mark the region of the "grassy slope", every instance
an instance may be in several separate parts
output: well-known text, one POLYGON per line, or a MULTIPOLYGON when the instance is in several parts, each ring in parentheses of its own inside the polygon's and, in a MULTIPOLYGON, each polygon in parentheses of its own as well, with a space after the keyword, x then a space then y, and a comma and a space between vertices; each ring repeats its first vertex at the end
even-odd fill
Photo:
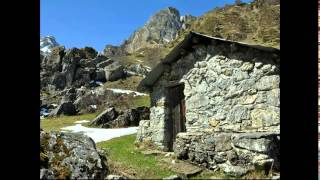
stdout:
POLYGON ((175 173, 171 171, 162 164, 157 156, 147 156, 143 155, 140 151, 136 149, 134 145, 134 141, 136 137, 134 133, 134 135, 129 135, 103 142, 97 144, 98 147, 106 149, 108 154, 107 153, 108 162, 113 169, 111 170, 115 173, 124 172, 136 178, 150 178, 157 179, 172 175, 175 173))
POLYGON ((250 4, 245 4, 237 6, 235 5, 229 5, 223 8, 217 8, 213 10, 206 13, 197 20, 192 24, 191 30, 204 33, 209 35, 216 36, 220 36, 224 38, 236 41, 241 41, 256 44, 275 47, 279 48, 280 42, 280 5, 261 4, 258 0, 250 4))
MULTIPOLYGON (((95 118, 97 114, 98 113, 94 113, 92 114, 88 114, 73 116, 64 116, 48 118, 44 119, 40 121, 40 126, 43 130, 48 131, 57 131, 64 127, 69 126, 75 125, 74 122, 81 120, 91 120, 95 118)), ((83 123, 82 125, 86 126, 87 123, 83 123)))
MULTIPOLYGON (((52 117, 40 120, 40 127, 46 131, 55 131, 59 130, 64 127, 74 125, 74 122, 81 120, 90 120, 94 119, 97 115, 105 109, 101 109, 101 110, 95 113, 89 114, 85 114, 73 116, 66 116, 52 117)), ((135 108, 143 106, 149 107, 150 105, 150 97, 148 96, 138 96, 134 97, 126 96, 121 96, 116 100, 114 101, 117 109, 126 109, 135 108)), ((88 124, 89 123, 84 123, 81 125, 87 126, 88 124)))
POLYGON ((129 90, 137 91, 137 86, 138 88, 139 83, 143 78, 144 77, 136 76, 132 76, 124 79, 122 79, 115 81, 106 81, 108 82, 104 83, 104 87, 111 88, 115 88, 129 90))

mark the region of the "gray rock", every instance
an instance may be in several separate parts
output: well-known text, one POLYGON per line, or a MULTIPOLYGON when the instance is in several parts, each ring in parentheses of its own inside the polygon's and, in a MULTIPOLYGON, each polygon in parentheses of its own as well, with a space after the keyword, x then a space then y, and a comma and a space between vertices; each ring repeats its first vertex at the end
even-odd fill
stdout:
POLYGON ((256 88, 259 90, 269 90, 274 89, 279 87, 280 79, 281 78, 277 75, 272 75, 270 76, 263 76, 256 84, 256 88))
POLYGON ((54 174, 52 170, 43 168, 41 169, 40 170, 40 179, 54 179, 54 174))
POLYGON ((93 125, 100 126, 105 124, 111 121, 116 119, 118 116, 118 112, 114 109, 116 108, 112 107, 110 108, 109 108, 104 111, 100 114, 92 121, 91 125, 93 125))
POLYGON ((114 120, 108 122, 102 125, 102 127, 107 128, 116 128, 134 126, 138 126, 140 121, 141 120, 145 119, 149 119, 150 110, 146 107, 139 107, 136 109, 132 109, 126 110, 121 114, 114 120))
POLYGON ((104 68, 106 81, 114 81, 119 79, 123 77, 124 77, 124 72, 123 68, 124 68, 119 62, 115 61, 115 62, 109 65, 104 68))
POLYGON ((180 176, 176 175, 172 175, 170 176, 162 179, 165 180, 181 180, 182 178, 180 176))
POLYGON ((100 155, 96 149, 95 144, 93 140, 87 136, 81 134, 69 133, 53 132, 47 133, 43 131, 40 131, 40 141, 41 145, 40 147, 41 153, 47 157, 46 161, 41 159, 42 164, 47 167, 40 167, 40 178, 45 179, 51 179, 52 176, 55 179, 103 179, 108 172, 108 168, 106 162, 105 156, 100 155))
POLYGON ((238 177, 239 177, 246 174, 246 173, 250 170, 239 166, 234 166, 230 164, 226 163, 223 164, 222 163, 219 167, 227 174, 231 176, 238 177))
POLYGON ((92 59, 81 59, 79 62, 80 67, 83 68, 94 68, 96 64, 96 62, 92 59))
POLYGON ((176 38, 179 30, 186 27, 190 22, 194 18, 186 17, 180 19, 180 14, 178 10, 172 7, 168 7, 158 12, 148 20, 148 21, 144 26, 133 33, 129 38, 123 45, 127 52, 131 53, 143 47, 151 46, 153 41, 159 44, 164 44, 169 42, 176 38))
POLYGON ((125 70, 127 75, 131 75, 146 76, 150 71, 150 69, 146 67, 141 64, 133 64, 127 67, 126 68, 125 70))
POLYGON ((106 179, 109 180, 124 180, 129 179, 123 176, 117 175, 113 175, 111 174, 107 176, 106 179))
POLYGON ((116 46, 110 45, 106 45, 105 49, 103 51, 104 55, 107 56, 113 57, 114 56, 123 56, 128 55, 128 54, 123 47, 124 46, 116 46))
POLYGON ((249 117, 248 108, 244 106, 236 105, 238 106, 234 106, 229 113, 226 119, 227 121, 234 122, 241 122, 241 120, 248 119, 249 119, 249 117))
POLYGON ((95 77, 94 80, 97 81, 105 82, 106 80, 105 76, 105 72, 104 69, 97 69, 95 73, 95 77))
POLYGON ((61 90, 65 88, 66 84, 66 77, 64 73, 57 72, 53 75, 52 79, 51 84, 55 86, 56 89, 61 90))
POLYGON ((115 61, 108 59, 110 60, 103 61, 97 64, 96 67, 99 68, 104 68, 104 67, 109 65, 113 63, 115 61))
POLYGON ((229 134, 221 134, 216 136, 215 137, 215 150, 218 152, 224 151, 228 151, 228 150, 232 149, 231 142, 231 135, 229 134))
POLYGON ((245 133, 235 138, 233 141, 234 146, 252 151, 260 153, 267 153, 271 152, 271 150, 280 148, 278 146, 278 140, 276 139, 277 133, 266 133, 262 132, 264 133, 245 133))
POLYGON ((67 101, 65 102, 63 101, 58 107, 51 112, 49 116, 58 116, 62 114, 67 115, 73 115, 77 114, 76 108, 75 107, 71 101, 67 101))

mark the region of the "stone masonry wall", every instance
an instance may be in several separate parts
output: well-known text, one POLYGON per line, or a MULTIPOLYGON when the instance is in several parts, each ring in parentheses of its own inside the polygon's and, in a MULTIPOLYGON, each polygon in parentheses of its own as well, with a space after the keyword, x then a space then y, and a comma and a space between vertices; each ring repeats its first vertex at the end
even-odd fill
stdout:
MULTIPOLYGON (((151 95, 151 111, 149 123, 141 122, 144 126, 144 132, 141 132, 141 127, 138 133, 137 140, 141 141, 148 139, 155 143, 161 148, 165 150, 167 140, 166 139, 165 127, 168 122, 165 105, 168 99, 166 99, 165 88, 169 81, 177 81, 185 83, 184 93, 186 106, 186 137, 193 137, 192 133, 199 134, 203 139, 208 133, 214 137, 222 133, 229 133, 230 136, 235 135, 244 135, 251 136, 252 133, 263 132, 273 133, 275 135, 279 133, 280 127, 280 77, 279 56, 274 54, 255 49, 227 43, 216 43, 213 45, 199 45, 193 46, 194 51, 189 53, 167 68, 163 74, 154 85, 151 95)), ((254 138, 253 143, 262 144, 260 138, 254 138)), ((210 149, 211 144, 202 142, 202 146, 205 146, 210 149)), ((206 151, 196 151, 200 157, 206 151)), ((179 133, 177 137, 177 142, 186 142, 179 139, 179 133)), ((189 144, 187 143, 180 143, 180 146, 189 144)), ((263 152, 255 152, 264 156, 263 152)), ((267 155, 265 159, 271 158, 267 155)), ((188 159, 194 161, 193 157, 188 159)))

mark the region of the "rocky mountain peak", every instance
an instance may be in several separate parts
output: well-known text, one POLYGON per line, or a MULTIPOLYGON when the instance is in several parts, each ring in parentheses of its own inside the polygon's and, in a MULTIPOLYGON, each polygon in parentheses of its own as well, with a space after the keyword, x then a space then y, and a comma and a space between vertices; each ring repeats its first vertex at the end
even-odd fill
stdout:
POLYGON ((152 47, 170 42, 178 36, 178 31, 181 29, 186 27, 184 23, 196 18, 190 15, 184 16, 180 16, 180 12, 175 8, 171 7, 166 8, 161 10, 154 15, 150 17, 146 24, 141 28, 134 32, 129 38, 123 45, 124 49, 128 52, 131 53, 143 47, 152 47))
POLYGON ((50 35, 46 36, 42 38, 40 36, 40 51, 46 54, 51 52, 51 49, 54 47, 59 46, 59 45, 56 41, 55 37, 50 35))

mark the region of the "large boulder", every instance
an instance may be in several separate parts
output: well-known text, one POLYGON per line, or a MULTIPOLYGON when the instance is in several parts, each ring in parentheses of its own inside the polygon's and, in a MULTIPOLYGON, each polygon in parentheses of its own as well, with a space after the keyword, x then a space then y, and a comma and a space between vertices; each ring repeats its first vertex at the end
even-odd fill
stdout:
POLYGON ((139 124, 139 115, 138 111, 134 109, 129 109, 131 110, 126 110, 123 114, 119 115, 115 120, 105 123, 102 127, 107 128, 116 128, 123 127, 134 126, 138 126, 139 124))
POLYGON ((60 105, 55 109, 51 112, 49 116, 58 116, 62 114, 65 115, 76 115, 77 113, 76 109, 74 105, 71 101, 62 101, 60 105))
POLYGON ((131 64, 133 65, 128 65, 130 66, 126 67, 126 71, 125 69, 127 75, 129 76, 136 75, 141 76, 145 76, 149 73, 151 69, 147 67, 142 65, 143 64, 131 64))
POLYGON ((65 55, 62 60, 62 71, 65 75, 66 79, 66 86, 71 87, 72 83, 73 83, 76 70, 79 65, 80 60, 86 58, 86 57, 85 53, 81 50, 77 48, 73 48, 67 50, 65 55))
POLYGON ((97 68, 95 73, 95 77, 94 80, 97 81, 105 82, 106 80, 105 76, 105 72, 104 69, 100 68, 97 68))
POLYGON ((52 132, 48 133, 40 130, 40 179, 104 179, 108 173, 108 169, 106 159, 104 156, 100 155, 95 146, 95 142, 90 138, 87 135, 72 133, 52 132))
POLYGON ((100 126, 102 126, 107 123, 117 118, 118 116, 118 112, 114 109, 116 108, 113 107, 109 108, 104 111, 100 114, 92 121, 91 125, 100 126))
POLYGON ((150 111, 148 107, 139 107, 135 109, 130 109, 126 110, 123 112, 119 113, 120 115, 114 120, 107 122, 101 126, 104 128, 118 128, 123 127, 138 126, 141 119, 142 120, 149 119, 150 113, 150 111))
POLYGON ((114 61, 113 63, 105 67, 104 68, 106 81, 115 81, 119 79, 124 77, 124 70, 123 70, 124 68, 118 61, 114 61))

